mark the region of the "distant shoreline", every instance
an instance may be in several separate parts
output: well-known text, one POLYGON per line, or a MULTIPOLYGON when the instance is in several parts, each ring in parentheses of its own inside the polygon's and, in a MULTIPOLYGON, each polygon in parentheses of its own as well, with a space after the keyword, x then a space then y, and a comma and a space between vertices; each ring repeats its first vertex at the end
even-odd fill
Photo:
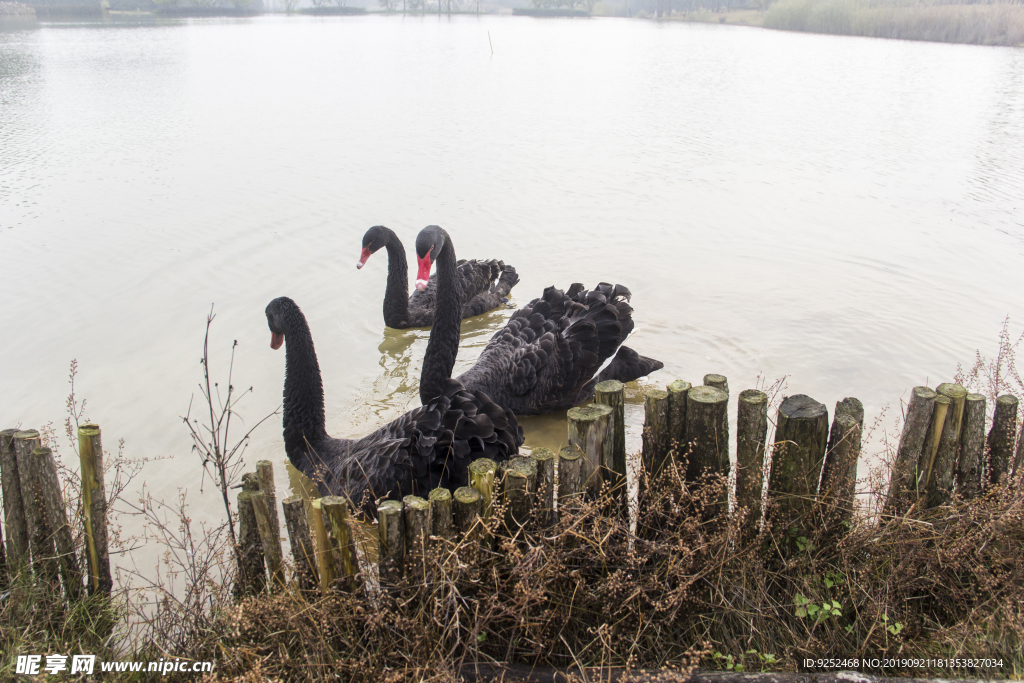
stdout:
MULTIPOLYGON (((640 10, 632 18, 677 22, 723 24, 822 34, 1010 47, 1024 47, 1024 3, 1003 2, 991 4, 897 4, 902 0, 893 0, 892 4, 868 6, 863 0, 779 0, 766 10, 744 9, 725 11, 699 10, 655 18, 640 10)), ((266 14, 284 14, 313 16, 430 15, 438 12, 427 10, 398 11, 351 7, 302 8, 291 12, 270 12, 248 9, 183 6, 158 8, 154 10, 108 10, 111 15, 142 14, 171 18, 216 17, 251 17, 266 14)), ((34 6, 18 3, 0 2, 0 17, 48 19, 66 15, 78 17, 106 12, 97 5, 64 5, 34 6)), ((600 17, 605 15, 576 10, 526 7, 512 9, 511 15, 534 18, 577 17, 600 17)), ((457 10, 442 14, 482 14, 477 12, 457 10)))
POLYGON ((1024 47, 1024 4, 1007 2, 990 4, 934 4, 865 6, 854 0, 781 0, 763 12, 756 10, 738 10, 722 13, 704 10, 664 18, 664 20, 698 23, 715 23, 824 34, 995 46, 1024 47))

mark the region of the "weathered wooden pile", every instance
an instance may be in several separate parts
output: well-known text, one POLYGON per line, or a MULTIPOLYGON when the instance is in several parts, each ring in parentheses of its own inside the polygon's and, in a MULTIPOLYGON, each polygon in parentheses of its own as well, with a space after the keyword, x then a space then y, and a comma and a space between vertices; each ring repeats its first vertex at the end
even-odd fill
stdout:
MULTIPOLYGON (((852 518, 864 412, 861 401, 849 397, 837 402, 831 423, 826 406, 805 395, 789 396, 778 407, 773 441, 769 442, 768 395, 750 388, 737 396, 736 472, 732 473, 729 453, 728 382, 722 375, 706 375, 702 387, 680 380, 646 393, 640 486, 648 486, 671 467, 688 488, 718 486, 702 514, 707 520, 730 510, 744 512, 742 526, 745 539, 757 536, 765 516, 773 528, 798 528, 811 511, 824 512, 827 525, 838 525, 852 518)), ((470 485, 453 491, 435 489, 425 499, 413 496, 383 502, 378 508, 377 576, 383 582, 393 581, 424 558, 431 544, 458 538, 488 544, 495 521, 513 532, 524 524, 554 525, 562 511, 601 494, 609 494, 621 504, 604 506, 605 514, 629 515, 629 478, 639 476, 627 466, 624 427, 624 386, 615 380, 599 383, 593 404, 568 411, 568 445, 557 454, 543 447, 501 465, 483 458, 470 465, 470 485)), ((919 386, 912 391, 884 509, 886 515, 914 515, 958 498, 970 500, 1022 470, 1024 439, 1016 440, 1018 400, 1010 394, 998 397, 987 437, 985 398, 954 384, 942 384, 935 390, 919 386)), ((59 580, 69 595, 111 591, 100 430, 93 423, 79 427, 86 573, 79 567, 51 450, 41 445, 38 431, 0 431, 0 475, 2 479, 6 544, 0 543, 0 563, 25 561, 37 574, 59 580)), ((305 591, 357 590, 362 582, 349 501, 333 495, 308 501, 293 495, 281 502, 293 560, 295 582, 305 591)), ((255 472, 243 474, 239 501, 238 593, 247 595, 280 588, 286 581, 272 463, 259 460, 255 472)))
MULTIPOLYGON (((744 508, 743 528, 746 538, 756 537, 767 504, 773 529, 798 526, 813 509, 825 514, 825 523, 838 526, 852 518, 864 415, 862 401, 849 397, 837 402, 831 422, 825 405, 805 395, 789 396, 779 406, 770 450, 767 393, 752 388, 741 392, 737 400, 736 473, 732 476, 729 452, 728 383, 724 376, 708 374, 700 387, 681 380, 646 393, 641 483, 650 482, 671 465, 684 474, 687 486, 718 484, 718 501, 705 509, 706 517, 744 508)), ((627 465, 624 432, 624 386, 609 380, 598 385, 593 404, 568 411, 568 445, 557 454, 543 447, 500 466, 483 458, 470 467, 470 485, 454 492, 437 488, 425 499, 413 496, 383 503, 378 510, 378 577, 386 582, 399 578, 405 568, 416 566, 431 543, 442 543, 459 535, 488 543, 487 530, 496 512, 509 531, 533 519, 546 526, 557 522, 559 511, 605 491, 620 497, 623 504, 604 508, 608 514, 628 514, 627 465)), ((967 500, 1007 478, 1024 450, 1024 439, 1014 451, 1017 399, 1009 395, 998 397, 993 428, 985 439, 985 399, 956 385, 942 384, 935 390, 915 387, 898 449, 898 458, 885 508, 890 515, 912 513, 949 502, 954 491, 967 500)), ((297 496, 284 501, 294 561, 303 587, 356 589, 359 566, 345 500, 332 497, 313 501, 314 545, 297 496)), ((279 541, 251 532, 242 536, 277 546, 266 556, 272 569, 280 556, 279 541)), ((250 590, 262 589, 266 582, 255 553, 251 572, 259 577, 250 590)))
POLYGON ((107 545, 106 502, 103 475, 103 454, 99 426, 87 423, 78 428, 82 489, 82 521, 85 540, 85 559, 87 574, 83 573, 73 545, 73 531, 67 514, 52 449, 42 446, 38 430, 0 430, 0 478, 2 482, 4 525, 0 546, 0 581, 7 581, 9 567, 27 566, 37 575, 60 583, 69 599, 81 594, 83 587, 90 594, 110 592, 112 585, 107 545))

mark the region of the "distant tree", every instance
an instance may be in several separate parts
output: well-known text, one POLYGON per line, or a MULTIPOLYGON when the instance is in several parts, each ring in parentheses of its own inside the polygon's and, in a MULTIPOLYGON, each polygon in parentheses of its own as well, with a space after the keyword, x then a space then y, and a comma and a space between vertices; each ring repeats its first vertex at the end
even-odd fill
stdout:
POLYGON ((328 0, 311 0, 312 3, 315 8, 320 8, 324 6, 326 4, 328 0))
POLYGON ((393 11, 397 8, 398 0, 379 0, 379 5, 388 11, 393 11))
POLYGON ((298 3, 298 0, 283 0, 285 11, 290 13, 293 12, 298 3))

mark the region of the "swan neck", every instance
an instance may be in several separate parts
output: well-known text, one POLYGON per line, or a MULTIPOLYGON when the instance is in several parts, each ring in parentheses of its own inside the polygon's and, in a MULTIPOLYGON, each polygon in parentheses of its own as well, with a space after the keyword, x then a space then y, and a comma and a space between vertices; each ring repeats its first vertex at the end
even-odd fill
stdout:
POLYGON ((423 404, 443 393, 446 381, 451 376, 457 356, 460 339, 461 311, 461 288, 457 276, 456 255, 450 238, 446 235, 445 244, 435 261, 437 276, 437 287, 435 316, 421 373, 420 396, 423 404))
POLYGON ((404 248, 397 235, 392 232, 385 245, 388 256, 388 273, 384 304, 384 313, 385 323, 392 327, 400 326, 404 319, 408 317, 409 308, 408 301, 409 292, 408 279, 408 266, 404 248))
POLYGON ((305 471, 296 458, 301 460, 308 446, 315 446, 326 438, 325 425, 324 395, 321 375, 311 335, 306 321, 300 313, 292 319, 285 333, 286 343, 286 365, 283 404, 283 422, 286 451, 298 469, 305 471))

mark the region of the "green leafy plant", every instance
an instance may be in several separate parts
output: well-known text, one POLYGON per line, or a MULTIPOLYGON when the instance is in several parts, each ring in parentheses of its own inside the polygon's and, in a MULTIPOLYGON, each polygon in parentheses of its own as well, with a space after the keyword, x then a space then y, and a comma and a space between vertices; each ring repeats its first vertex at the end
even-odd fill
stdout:
POLYGON ((793 601, 796 608, 795 614, 801 618, 810 618, 820 622, 830 617, 837 617, 842 615, 841 604, 836 600, 824 600, 820 605, 812 601, 799 592, 793 601))
POLYGON ((830 589, 835 586, 839 586, 845 584, 845 579, 842 573, 837 571, 827 571, 824 575, 823 580, 826 588, 830 589))
POLYGON ((887 632, 894 636, 898 635, 904 628, 903 624, 899 622, 889 623, 889 618, 887 614, 882 614, 882 621, 884 625, 887 632))
POLYGON ((755 649, 749 649, 737 658, 730 654, 724 654, 718 651, 712 652, 712 659, 720 664, 724 670, 742 672, 755 667, 762 671, 767 671, 772 666, 778 663, 777 659, 774 654, 761 653, 755 649))

